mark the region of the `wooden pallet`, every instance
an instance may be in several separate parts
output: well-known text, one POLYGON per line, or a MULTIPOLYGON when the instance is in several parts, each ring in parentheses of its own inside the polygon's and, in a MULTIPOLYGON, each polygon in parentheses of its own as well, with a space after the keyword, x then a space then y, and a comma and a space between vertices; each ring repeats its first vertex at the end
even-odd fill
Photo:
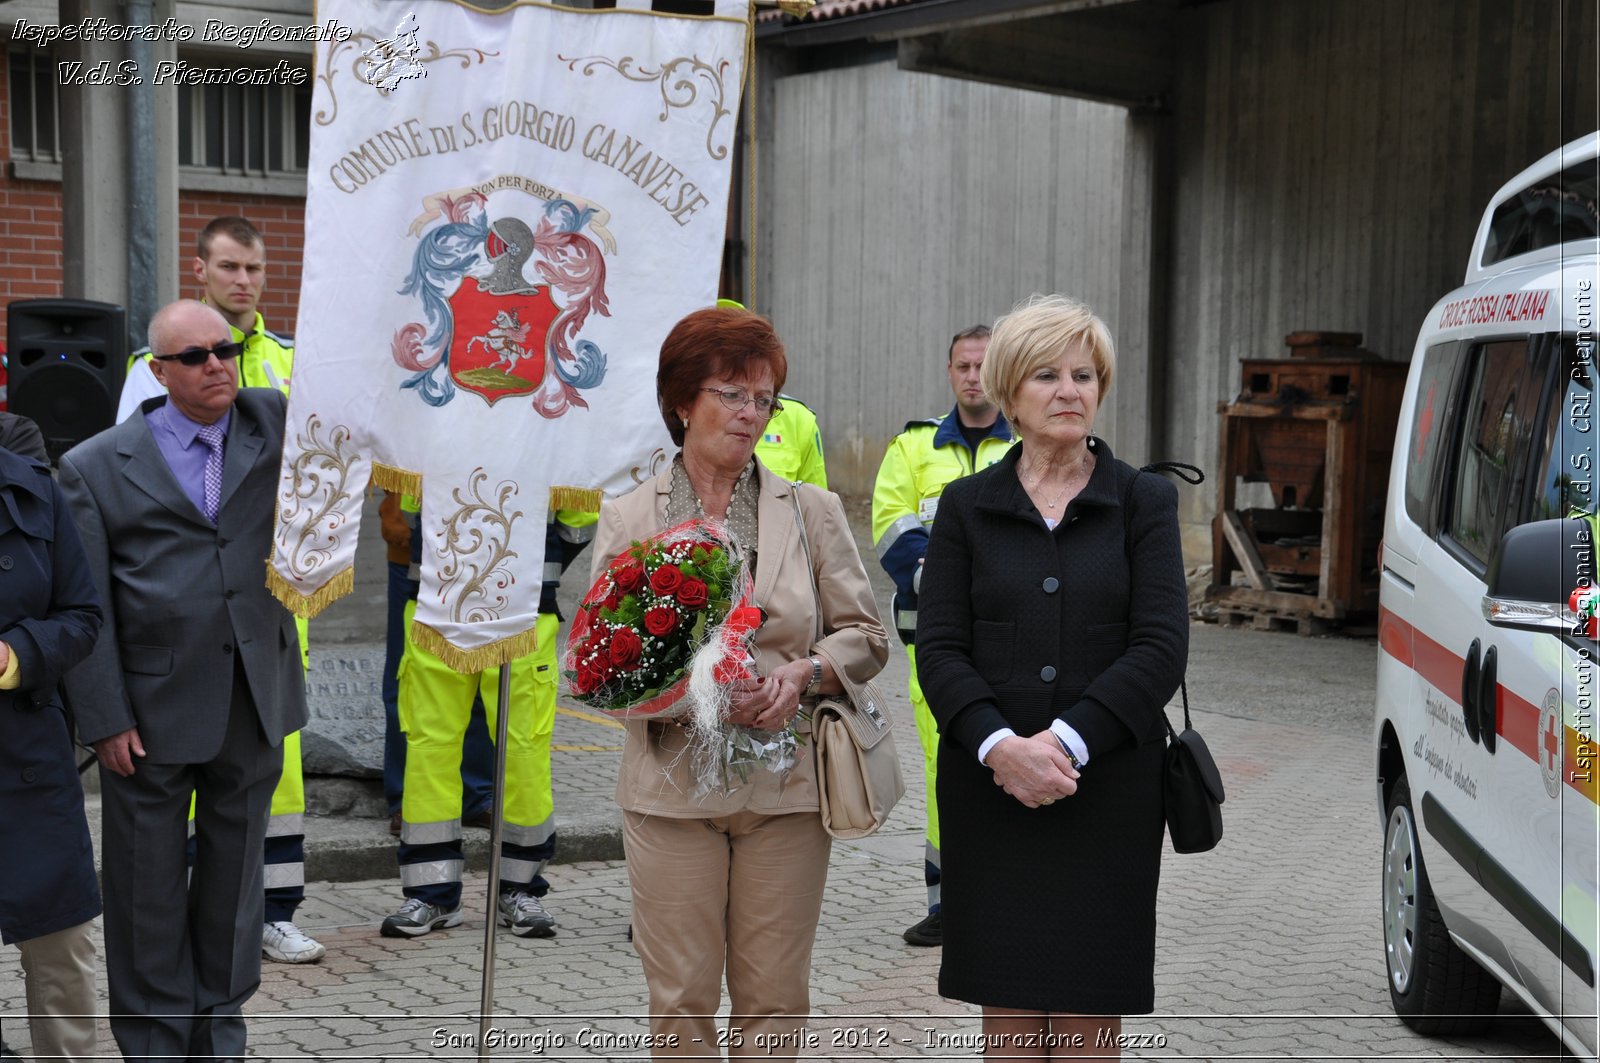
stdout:
POLYGON ((1218 623, 1229 628, 1293 633, 1303 636, 1316 636, 1328 634, 1332 629, 1330 622, 1323 618, 1306 615, 1248 611, 1236 611, 1224 609, 1217 614, 1218 623))

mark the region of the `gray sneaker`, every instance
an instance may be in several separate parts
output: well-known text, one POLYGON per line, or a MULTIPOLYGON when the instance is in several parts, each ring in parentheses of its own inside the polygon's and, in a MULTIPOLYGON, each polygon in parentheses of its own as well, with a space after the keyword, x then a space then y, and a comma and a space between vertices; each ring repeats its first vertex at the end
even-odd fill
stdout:
POLYGON ((384 920, 380 930, 382 937, 413 937, 426 934, 435 929, 455 927, 463 921, 462 907, 458 904, 453 910, 429 904, 417 898, 408 898, 398 911, 384 920))
POLYGON ((505 890, 500 893, 498 903, 498 924, 510 927, 513 934, 519 936, 552 937, 555 933, 555 919, 544 907, 539 898, 523 890, 505 890))

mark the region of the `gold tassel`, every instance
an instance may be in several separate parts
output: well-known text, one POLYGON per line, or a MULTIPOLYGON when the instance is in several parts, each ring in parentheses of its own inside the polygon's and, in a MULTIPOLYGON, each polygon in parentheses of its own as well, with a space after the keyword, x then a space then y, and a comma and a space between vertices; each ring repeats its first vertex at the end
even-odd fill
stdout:
POLYGON ((563 486, 551 486, 549 494, 549 507, 552 512, 558 510, 572 510, 586 512, 598 512, 602 499, 602 492, 598 489, 563 486))
POLYGON ((409 632, 414 644, 432 654, 453 671, 463 674, 473 674, 514 661, 531 653, 537 648, 537 636, 534 628, 471 650, 464 650, 448 642, 434 629, 414 618, 409 632))
POLYGON ((815 0, 778 0, 777 5, 781 11, 789 15, 801 18, 808 14, 815 4, 815 0))
POLYGON ((306 619, 316 616, 335 600, 352 592, 354 584, 354 566, 344 568, 312 594, 306 595, 276 570, 269 559, 267 563, 267 588, 295 616, 306 619))
POLYGON ((391 492, 420 496, 422 488, 422 477, 421 473, 401 469, 374 461, 372 465, 371 481, 372 485, 391 492))

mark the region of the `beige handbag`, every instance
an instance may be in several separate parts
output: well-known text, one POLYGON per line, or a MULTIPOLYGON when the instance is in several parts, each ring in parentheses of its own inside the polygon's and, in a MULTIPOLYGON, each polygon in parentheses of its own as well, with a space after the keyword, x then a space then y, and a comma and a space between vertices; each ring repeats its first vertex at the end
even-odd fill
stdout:
MULTIPOLYGON (((821 698, 812 715, 812 739, 823 829, 834 838, 849 840, 867 836, 880 829, 905 790, 890 719, 877 685, 870 680, 854 687, 841 673, 840 678, 847 688, 843 695, 821 698)), ((791 485, 791 497, 816 605, 817 641, 822 637, 822 608, 799 498, 799 483, 791 485)))
POLYGON ((905 790, 891 724, 884 712, 877 686, 870 681, 854 691, 854 702, 824 697, 816 707, 811 725, 823 827, 832 837, 849 840, 868 836, 881 828, 905 790))

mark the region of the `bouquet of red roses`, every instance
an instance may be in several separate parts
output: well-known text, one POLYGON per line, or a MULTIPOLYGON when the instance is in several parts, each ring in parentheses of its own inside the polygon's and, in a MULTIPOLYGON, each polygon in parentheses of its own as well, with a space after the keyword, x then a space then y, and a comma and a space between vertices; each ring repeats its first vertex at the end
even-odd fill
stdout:
POLYGON ((672 707, 687 694, 689 671, 697 652, 710 643, 725 651, 716 666, 716 680, 722 684, 751 676, 748 638, 759 624, 759 612, 748 605, 749 583, 733 546, 722 531, 706 521, 689 521, 638 543, 613 560, 584 598, 569 633, 565 672, 574 698, 616 717, 642 718, 679 713, 672 707))
POLYGON ((746 782, 752 765, 784 773, 798 760, 798 737, 792 729, 774 733, 727 724, 728 684, 755 677, 752 644, 762 614, 749 603, 750 581, 735 545, 720 524, 693 519, 633 545, 610 562, 583 599, 569 632, 564 671, 573 697, 616 718, 683 717, 689 730, 692 767, 699 793, 729 792, 735 777, 746 782))

